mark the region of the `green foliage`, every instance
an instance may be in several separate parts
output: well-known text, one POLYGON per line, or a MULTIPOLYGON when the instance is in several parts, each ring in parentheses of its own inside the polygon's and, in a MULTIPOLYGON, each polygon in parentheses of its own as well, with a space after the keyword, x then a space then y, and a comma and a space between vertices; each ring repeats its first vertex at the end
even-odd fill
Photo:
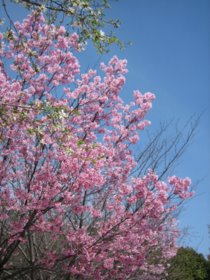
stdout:
MULTIPOLYGON (((106 10, 111 8, 108 0, 59 0, 55 1, 51 0, 11 0, 12 2, 23 5, 29 10, 38 8, 43 10, 48 19, 49 23, 56 23, 59 25, 63 22, 68 27, 74 30, 79 34, 80 38, 80 42, 86 44, 87 40, 91 41, 100 53, 108 52, 110 44, 116 44, 123 48, 123 43, 114 35, 113 29, 119 28, 120 24, 119 19, 107 19, 105 15, 106 10)), ((3 0, 3 5, 5 8, 8 2, 3 0)))
POLYGON ((178 251, 176 256, 171 260, 171 264, 168 270, 168 275, 167 280, 206 280, 210 279, 208 276, 208 270, 207 266, 208 266, 207 261, 202 254, 197 253, 194 249, 190 248, 180 248, 178 251))
POLYGON ((208 255, 207 267, 207 271, 208 279, 210 279, 210 255, 208 255))

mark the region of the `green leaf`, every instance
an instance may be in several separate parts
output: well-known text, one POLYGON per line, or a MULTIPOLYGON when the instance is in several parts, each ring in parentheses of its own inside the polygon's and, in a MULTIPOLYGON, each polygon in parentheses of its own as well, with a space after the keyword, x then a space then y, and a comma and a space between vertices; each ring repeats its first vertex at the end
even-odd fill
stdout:
POLYGON ((77 143, 77 144, 80 148, 80 146, 86 144, 86 142, 84 140, 80 139, 77 143))

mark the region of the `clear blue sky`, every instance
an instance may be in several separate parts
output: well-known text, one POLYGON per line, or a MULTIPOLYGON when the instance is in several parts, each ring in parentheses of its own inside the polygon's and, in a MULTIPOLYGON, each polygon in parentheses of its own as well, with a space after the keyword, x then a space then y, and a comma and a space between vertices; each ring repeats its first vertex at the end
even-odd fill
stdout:
MULTIPOLYGON (((124 41, 132 41, 133 45, 122 52, 114 46, 109 54, 97 57, 95 50, 89 47, 87 51, 80 56, 84 69, 95 64, 100 60, 107 61, 112 55, 116 54, 121 58, 127 58, 129 72, 127 76, 127 82, 123 94, 125 101, 130 100, 133 89, 155 92, 157 98, 151 113, 147 116, 152 122, 151 130, 157 128, 160 122, 174 118, 178 118, 183 125, 192 114, 198 114, 205 110, 199 126, 199 130, 193 143, 184 155, 176 171, 177 176, 190 176, 193 184, 202 179, 196 190, 196 197, 187 204, 180 217, 180 227, 189 227, 191 233, 181 241, 183 245, 193 247, 207 256, 210 245, 207 225, 210 224, 210 130, 209 126, 210 118, 210 32, 210 1, 206 0, 121 0, 116 3, 112 2, 112 8, 109 12, 110 16, 118 18, 123 22, 117 34, 124 41)), ((11 10, 19 19, 23 17, 24 12, 20 9, 16 10, 11 10)))

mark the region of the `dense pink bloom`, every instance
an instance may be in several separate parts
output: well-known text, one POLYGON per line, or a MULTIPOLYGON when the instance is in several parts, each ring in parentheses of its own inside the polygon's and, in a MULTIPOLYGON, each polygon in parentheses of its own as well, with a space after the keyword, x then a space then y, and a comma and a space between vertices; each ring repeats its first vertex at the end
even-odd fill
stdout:
POLYGON ((0 35, 0 151, 0 225, 2 234, 0 244, 0 273, 4 273, 4 269, 11 269, 13 260, 20 265, 22 250, 31 251, 31 240, 35 239, 40 248, 33 248, 33 259, 28 262, 41 270, 47 269, 53 273, 64 273, 89 279, 124 279, 141 271, 141 279, 150 279, 151 272, 157 276, 163 273, 166 261, 175 253, 178 234, 172 213, 180 201, 192 195, 189 188, 191 180, 171 177, 168 184, 159 180, 157 174, 151 170, 141 178, 130 175, 136 166, 132 146, 139 140, 139 132, 151 123, 144 119, 155 98, 154 94, 134 91, 134 101, 125 105, 119 95, 125 82, 125 78, 127 61, 114 56, 107 65, 101 64, 102 76, 92 69, 81 75, 78 59, 73 53, 81 50, 77 34, 66 35, 65 28, 46 24, 43 16, 37 12, 33 12, 21 23, 15 23, 17 33, 13 32, 7 38, 0 35), (152 254, 156 249, 158 253, 159 263, 156 267, 150 263, 152 254))

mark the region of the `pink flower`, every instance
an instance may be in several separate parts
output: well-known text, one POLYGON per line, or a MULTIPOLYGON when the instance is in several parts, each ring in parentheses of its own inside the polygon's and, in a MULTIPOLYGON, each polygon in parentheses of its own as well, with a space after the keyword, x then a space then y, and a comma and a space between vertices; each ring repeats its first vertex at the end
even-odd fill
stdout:
POLYGON ((114 261, 114 259, 112 258, 107 258, 109 259, 105 259, 104 262, 104 267, 109 270, 113 269, 114 261))

